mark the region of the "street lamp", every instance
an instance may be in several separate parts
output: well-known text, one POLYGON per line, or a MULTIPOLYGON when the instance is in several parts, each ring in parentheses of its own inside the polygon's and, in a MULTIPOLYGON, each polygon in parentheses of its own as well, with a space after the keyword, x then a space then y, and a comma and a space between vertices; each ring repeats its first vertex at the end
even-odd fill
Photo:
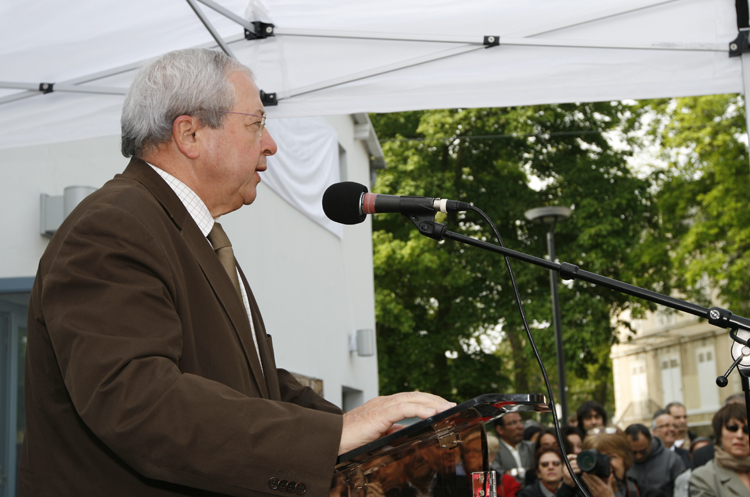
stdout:
MULTIPOLYGON (((567 422, 568 414, 564 361, 561 330, 561 316, 559 302, 557 272, 550 269, 550 277, 556 348, 560 394, 560 401, 563 423, 567 422)), ((525 212, 525 217, 532 222, 545 225, 547 229, 547 242, 550 261, 555 261, 554 232, 557 223, 569 217, 572 211, 569 207, 552 206, 531 209, 525 212)))

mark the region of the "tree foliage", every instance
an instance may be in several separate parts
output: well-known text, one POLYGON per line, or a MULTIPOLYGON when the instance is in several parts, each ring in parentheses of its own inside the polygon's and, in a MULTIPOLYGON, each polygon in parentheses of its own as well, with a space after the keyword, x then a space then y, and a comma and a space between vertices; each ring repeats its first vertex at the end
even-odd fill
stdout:
MULTIPOLYGON (((636 177, 627 166, 628 148, 613 148, 606 134, 625 125, 634 108, 621 103, 592 103, 493 109, 440 110, 371 115, 389 167, 379 173, 374 192, 398 195, 436 196, 471 202, 495 221, 507 247, 539 257, 547 255, 546 229, 525 220, 524 211, 546 205, 572 206, 573 216, 556 226, 555 241, 558 259, 613 278, 630 281, 644 270, 644 264, 664 255, 645 253, 639 244, 644 233, 656 232, 657 217, 651 196, 649 180, 636 177)), ((381 394, 417 389, 432 392, 459 401, 487 392, 544 392, 541 377, 523 328, 502 256, 449 241, 438 242, 421 236, 404 216, 379 214, 373 222, 377 328, 381 394)), ((613 342, 616 317, 632 304, 629 299, 617 293, 580 282, 559 285, 570 403, 573 410, 581 400, 592 399, 611 404, 609 347, 613 342)), ((512 263, 526 313, 533 326, 534 337, 551 377, 556 384, 555 352, 548 270, 516 261, 512 263)), ((451 231, 493 242, 491 230, 473 212, 437 216, 451 231)))
POLYGON ((734 312, 746 316, 750 311, 750 212, 747 195, 750 184, 750 166, 748 162, 746 125, 743 98, 737 95, 715 95, 662 101, 645 102, 642 106, 659 118, 652 120, 652 131, 657 138, 668 167, 659 173, 657 203, 659 210, 659 222, 648 235, 654 252, 667 254, 666 264, 671 268, 670 284, 685 294, 688 299, 709 306, 709 288, 718 289, 720 300, 734 312))

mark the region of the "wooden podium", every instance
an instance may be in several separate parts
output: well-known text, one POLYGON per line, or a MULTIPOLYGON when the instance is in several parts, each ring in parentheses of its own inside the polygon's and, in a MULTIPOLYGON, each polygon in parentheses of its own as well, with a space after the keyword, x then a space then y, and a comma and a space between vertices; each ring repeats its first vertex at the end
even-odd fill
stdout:
POLYGON ((497 497, 497 477, 494 471, 490 471, 485 424, 512 412, 528 411, 549 412, 545 397, 539 394, 485 394, 349 452, 338 457, 329 497, 497 497))

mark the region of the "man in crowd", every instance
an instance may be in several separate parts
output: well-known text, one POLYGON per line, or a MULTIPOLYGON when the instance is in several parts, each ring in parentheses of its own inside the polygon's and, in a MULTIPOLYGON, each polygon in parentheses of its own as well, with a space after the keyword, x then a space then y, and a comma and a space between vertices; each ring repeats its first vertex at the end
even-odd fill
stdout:
POLYGON ((520 483, 524 483, 525 471, 534 465, 534 444, 523 440, 524 428, 523 421, 519 413, 511 412, 498 419, 495 424, 495 429, 500 439, 500 446, 492 466, 495 471, 512 474, 520 483))
POLYGON ((377 398, 342 416, 339 409, 297 382, 289 372, 276 368, 272 346, 250 287, 235 261, 229 240, 215 219, 254 201, 267 157, 276 153, 276 144, 265 126, 265 112, 250 70, 220 52, 196 49, 169 53, 143 65, 125 98, 122 120, 122 152, 132 159, 126 170, 86 199, 64 220, 41 259, 30 301, 26 369, 26 434, 22 450, 18 495, 135 496, 217 495, 258 496, 278 492, 315 497, 328 497, 336 457, 398 428, 392 423, 407 417, 429 417, 452 405, 438 397, 416 392, 377 398))
POLYGON ((595 401, 586 401, 577 410, 578 427, 581 433, 583 439, 588 431, 596 427, 606 426, 608 418, 603 406, 599 403, 595 401))
POLYGON ((689 451, 690 449, 691 442, 696 436, 695 434, 688 431, 688 425, 686 407, 681 403, 676 401, 668 403, 665 409, 674 419, 676 430, 675 446, 689 451))
POLYGON ((690 467, 690 455, 688 451, 675 446, 676 432, 676 427, 674 419, 666 410, 658 410, 654 415, 652 419, 652 431, 653 435, 661 440, 665 448, 671 450, 681 458, 686 468, 690 467))
POLYGON ((634 424, 627 427, 625 433, 629 438, 634 457, 634 464, 628 473, 636 482, 642 493, 649 489, 655 489, 667 496, 673 496, 674 481, 686 468, 680 457, 671 451, 666 449, 660 439, 652 436, 647 427, 641 424, 634 424))

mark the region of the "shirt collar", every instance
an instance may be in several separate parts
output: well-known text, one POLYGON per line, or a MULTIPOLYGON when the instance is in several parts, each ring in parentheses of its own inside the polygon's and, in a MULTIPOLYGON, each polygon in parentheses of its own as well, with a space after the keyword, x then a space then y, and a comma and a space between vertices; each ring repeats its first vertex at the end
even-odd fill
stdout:
POLYGON ((186 185, 178 179, 165 171, 149 163, 148 165, 157 172, 172 189, 184 205, 190 215, 199 228, 203 235, 207 237, 214 225, 214 221, 207 207, 197 194, 186 185))

